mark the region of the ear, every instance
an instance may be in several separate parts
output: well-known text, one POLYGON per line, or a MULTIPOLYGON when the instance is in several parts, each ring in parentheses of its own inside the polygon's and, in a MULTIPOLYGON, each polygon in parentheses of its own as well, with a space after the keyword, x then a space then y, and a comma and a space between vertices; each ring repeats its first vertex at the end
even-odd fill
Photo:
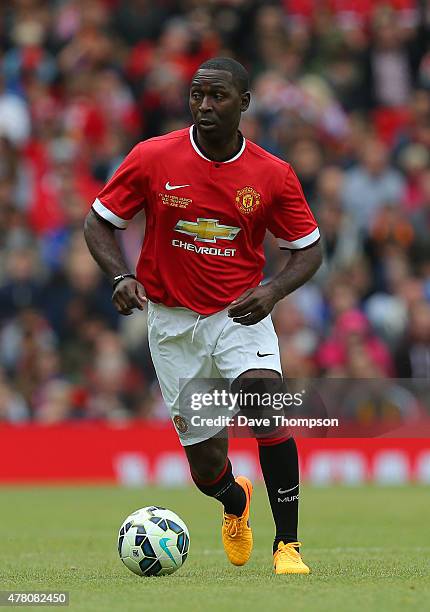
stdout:
POLYGON ((251 95, 249 91, 245 92, 246 93, 241 94, 241 103, 240 108, 241 112, 245 112, 248 108, 250 104, 250 101, 251 95))

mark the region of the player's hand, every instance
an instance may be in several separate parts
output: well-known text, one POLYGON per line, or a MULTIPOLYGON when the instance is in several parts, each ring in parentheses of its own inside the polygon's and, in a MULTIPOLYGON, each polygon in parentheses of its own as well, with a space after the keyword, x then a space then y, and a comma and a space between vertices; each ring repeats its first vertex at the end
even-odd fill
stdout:
POLYGON ((227 315, 232 318, 234 322, 240 323, 243 325, 254 325, 266 317, 272 310, 278 300, 269 284, 246 290, 240 297, 233 301, 227 315))
POLYGON ((112 296, 112 302, 119 313, 123 315, 130 315, 135 307, 140 310, 143 310, 144 306, 147 301, 143 285, 133 278, 125 278, 116 286, 112 296))

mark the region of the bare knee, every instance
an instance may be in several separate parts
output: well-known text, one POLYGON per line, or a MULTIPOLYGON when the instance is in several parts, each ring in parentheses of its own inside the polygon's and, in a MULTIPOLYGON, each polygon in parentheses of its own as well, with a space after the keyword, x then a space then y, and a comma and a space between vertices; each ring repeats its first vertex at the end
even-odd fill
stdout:
POLYGON ((271 399, 274 393, 280 393, 282 385, 282 379, 279 373, 273 370, 263 369, 251 369, 241 374, 234 382, 231 389, 235 392, 241 393, 239 403, 240 414, 251 419, 255 423, 250 426, 256 438, 271 436, 277 428, 276 424, 272 419, 271 399))
POLYGON ((277 380, 282 381, 280 373, 274 370, 266 369, 251 369, 244 372, 235 380, 233 384, 235 385, 239 384, 247 379, 260 380, 268 379, 273 380, 277 380))
MULTIPOLYGON (((246 392, 251 394, 254 393, 262 396, 265 393, 273 393, 280 390, 282 383, 282 379, 279 373, 273 370, 263 369, 253 369, 243 372, 232 384, 232 392, 246 392)), ((241 409, 247 409, 247 404, 241 406, 241 409)), ((252 408, 256 409, 256 406, 249 405, 252 408)))
POLYGON ((227 458, 228 444, 227 439, 221 438, 212 438, 197 444, 184 447, 191 470, 193 474, 198 480, 210 482, 217 478, 225 466, 227 458))

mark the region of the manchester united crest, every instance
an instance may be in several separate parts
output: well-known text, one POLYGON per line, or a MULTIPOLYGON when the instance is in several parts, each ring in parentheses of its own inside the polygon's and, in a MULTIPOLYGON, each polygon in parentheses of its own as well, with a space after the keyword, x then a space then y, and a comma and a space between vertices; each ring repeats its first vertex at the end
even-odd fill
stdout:
POLYGON ((240 212, 244 214, 249 214, 253 212, 260 206, 261 200, 261 196, 254 188, 247 186, 237 191, 236 198, 236 205, 240 212))
POLYGON ((178 415, 176 415, 173 419, 174 424, 178 432, 183 434, 187 432, 188 428, 188 425, 186 421, 182 416, 178 415))

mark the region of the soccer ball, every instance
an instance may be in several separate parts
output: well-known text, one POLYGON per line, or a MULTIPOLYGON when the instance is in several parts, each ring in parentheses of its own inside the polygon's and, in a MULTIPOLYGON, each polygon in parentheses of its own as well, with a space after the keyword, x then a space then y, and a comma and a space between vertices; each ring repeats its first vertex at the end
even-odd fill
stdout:
POLYGON ((174 573, 185 561, 188 554, 190 541, 188 529, 184 522, 172 511, 158 506, 148 506, 135 511, 127 517, 120 527, 118 539, 118 550, 120 558, 131 571, 140 576, 159 576, 174 573))

